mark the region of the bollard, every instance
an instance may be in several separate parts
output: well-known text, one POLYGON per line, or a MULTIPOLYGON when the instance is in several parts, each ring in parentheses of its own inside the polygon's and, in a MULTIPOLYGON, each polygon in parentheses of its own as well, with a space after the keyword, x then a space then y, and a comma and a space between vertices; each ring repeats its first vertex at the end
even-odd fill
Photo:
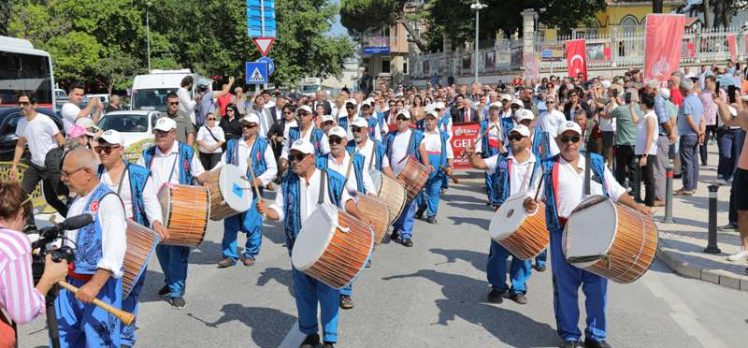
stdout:
POLYGON ((717 244, 717 216, 718 194, 719 185, 712 184, 708 186, 709 194, 709 211, 708 234, 708 244, 704 251, 706 253, 717 254, 722 253, 717 244))
POLYGON ((673 197, 673 167, 672 160, 667 163, 666 169, 666 196, 665 215, 661 223, 670 224, 675 223, 672 215, 673 197))

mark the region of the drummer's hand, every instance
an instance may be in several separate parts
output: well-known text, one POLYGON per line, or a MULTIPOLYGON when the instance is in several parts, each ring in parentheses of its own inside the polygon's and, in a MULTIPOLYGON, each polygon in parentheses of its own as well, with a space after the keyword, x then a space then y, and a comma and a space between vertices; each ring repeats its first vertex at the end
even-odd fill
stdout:
POLYGON ((471 146, 473 145, 469 146, 465 149, 465 153, 467 156, 471 156, 475 154, 475 146, 471 146))
POLYGON ((254 178, 253 183, 253 185, 259 188, 265 187, 262 181, 258 178, 254 178))
POLYGON ((448 176, 452 176, 453 174, 453 168, 454 167, 450 166, 445 169, 445 172, 448 176))
POLYGON ((257 209, 260 214, 265 215, 267 211, 267 207, 264 201, 260 200, 258 200, 257 205, 257 209))
POLYGON ((533 198, 529 197, 527 197, 524 202, 523 205, 526 211, 529 213, 536 211, 538 204, 533 198))
POLYGON ((76 299, 84 303, 92 303, 97 296, 101 288, 101 287, 95 280, 89 281, 79 288, 78 292, 75 295, 76 299))
POLYGON ((639 204, 641 205, 638 205, 638 209, 637 209, 640 213, 651 217, 653 214, 652 209, 649 207, 643 204, 639 204))
POLYGON ((430 165, 427 166, 429 173, 433 173, 434 171, 434 167, 430 165))
POLYGON ((159 221, 155 221, 152 226, 153 230, 158 233, 162 241, 168 239, 169 237, 169 230, 159 221))

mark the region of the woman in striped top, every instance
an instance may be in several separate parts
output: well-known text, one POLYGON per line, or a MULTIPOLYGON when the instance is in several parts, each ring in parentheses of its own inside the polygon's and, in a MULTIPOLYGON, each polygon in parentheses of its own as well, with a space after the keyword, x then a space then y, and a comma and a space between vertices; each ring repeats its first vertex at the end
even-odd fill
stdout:
POLYGON ((67 272, 67 262, 54 263, 47 255, 44 273, 38 284, 34 287, 32 274, 30 241, 26 235, 18 231, 22 230, 25 222, 25 211, 32 208, 29 200, 17 182, 0 182, 0 215, 0 312, 0 347, 12 346, 15 334, 7 334, 13 330, 9 322, 24 324, 44 313, 45 309, 45 295, 56 282, 64 279, 67 272))

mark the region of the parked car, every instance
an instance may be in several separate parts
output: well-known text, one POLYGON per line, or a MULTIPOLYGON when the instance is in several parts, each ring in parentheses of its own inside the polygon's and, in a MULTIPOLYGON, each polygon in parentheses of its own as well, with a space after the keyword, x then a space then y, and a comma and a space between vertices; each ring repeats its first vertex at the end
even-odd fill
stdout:
POLYGON ((133 110, 131 111, 114 111, 103 115, 99 121, 98 126, 104 131, 112 129, 121 132, 124 138, 126 147, 145 139, 152 139, 153 135, 152 131, 156 121, 160 117, 161 113, 157 111, 147 110, 133 110))
MULTIPOLYGON (((18 138, 15 133, 18 122, 23 116, 18 108, 0 109, 0 161, 12 161, 13 159, 15 148, 18 138)), ((49 116, 57 125, 61 132, 64 132, 62 122, 59 116, 51 110, 45 109, 37 109, 37 112, 49 116)), ((29 157, 28 148, 27 148, 23 158, 29 157)))

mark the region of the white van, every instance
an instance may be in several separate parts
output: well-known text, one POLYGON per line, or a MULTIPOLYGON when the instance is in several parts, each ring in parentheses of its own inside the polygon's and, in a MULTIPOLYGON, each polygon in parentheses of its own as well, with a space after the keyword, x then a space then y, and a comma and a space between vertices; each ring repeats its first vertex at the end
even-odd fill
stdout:
POLYGON ((142 75, 138 75, 134 78, 131 99, 131 110, 154 110, 166 112, 166 96, 171 93, 176 93, 180 86, 182 79, 187 76, 192 76, 194 81, 190 96, 193 97, 198 84, 203 83, 209 86, 212 86, 212 80, 194 73, 189 69, 171 70, 164 70, 156 69, 150 71, 150 74, 142 75))

